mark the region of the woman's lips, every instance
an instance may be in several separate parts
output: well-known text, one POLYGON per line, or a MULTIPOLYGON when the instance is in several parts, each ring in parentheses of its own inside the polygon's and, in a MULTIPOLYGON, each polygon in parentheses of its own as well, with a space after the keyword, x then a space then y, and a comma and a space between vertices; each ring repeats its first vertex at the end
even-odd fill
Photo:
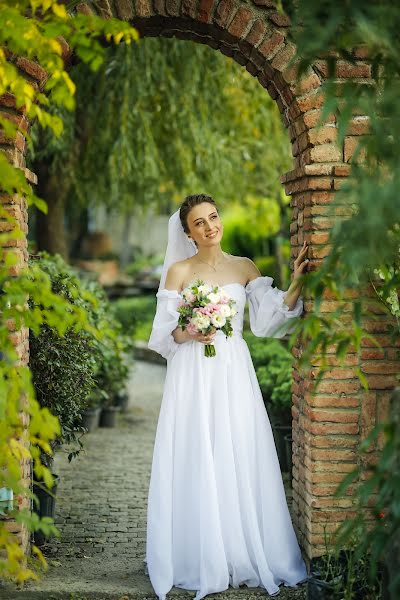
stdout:
POLYGON ((218 231, 214 232, 213 234, 209 234, 207 237, 211 238, 215 237, 218 233, 218 231))

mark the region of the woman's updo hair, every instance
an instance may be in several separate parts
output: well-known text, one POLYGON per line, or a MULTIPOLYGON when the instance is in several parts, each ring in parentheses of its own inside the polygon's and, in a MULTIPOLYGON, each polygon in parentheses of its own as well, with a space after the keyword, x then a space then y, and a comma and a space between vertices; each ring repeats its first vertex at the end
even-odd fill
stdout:
POLYGON ((188 234, 189 230, 187 222, 187 218, 190 211, 193 207, 199 204, 204 202, 208 202, 214 206, 217 210, 217 206, 215 200, 211 196, 204 194, 196 194, 194 195, 190 195, 185 198, 180 207, 180 211, 179 213, 182 226, 185 233, 188 234))

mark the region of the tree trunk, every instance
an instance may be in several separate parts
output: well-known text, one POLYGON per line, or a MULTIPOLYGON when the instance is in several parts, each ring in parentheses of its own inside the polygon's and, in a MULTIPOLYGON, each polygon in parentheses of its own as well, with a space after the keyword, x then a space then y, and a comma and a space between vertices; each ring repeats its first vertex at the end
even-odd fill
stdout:
POLYGON ((65 202, 67 191, 60 183, 60 177, 55 173, 50 173, 49 166, 43 162, 35 162, 35 171, 38 177, 37 195, 43 198, 48 203, 48 215, 37 210, 36 237, 38 246, 38 250, 45 250, 52 254, 59 253, 67 262, 69 257, 68 247, 65 228, 65 202))

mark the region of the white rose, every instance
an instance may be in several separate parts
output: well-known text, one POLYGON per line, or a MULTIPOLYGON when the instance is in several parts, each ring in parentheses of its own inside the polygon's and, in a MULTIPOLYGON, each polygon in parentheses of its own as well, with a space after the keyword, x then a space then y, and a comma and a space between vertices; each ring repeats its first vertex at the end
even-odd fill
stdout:
POLYGON ((207 328, 210 324, 210 318, 207 316, 200 313, 197 313, 193 316, 192 320, 197 327, 197 328, 201 330, 207 328))
POLYGON ((212 304, 219 304, 221 296, 220 293, 217 292, 215 293, 212 292, 208 294, 208 298, 212 304))
POLYGON ((209 284, 203 284, 198 287, 199 294, 200 293, 206 296, 211 292, 212 288, 209 284))
POLYGON ((216 313, 211 316, 211 321, 214 326, 218 328, 220 328, 224 326, 226 322, 226 318, 222 315, 218 313, 216 313))
POLYGON ((220 307, 219 311, 222 316, 226 318, 232 316, 232 311, 228 304, 222 304, 220 307))

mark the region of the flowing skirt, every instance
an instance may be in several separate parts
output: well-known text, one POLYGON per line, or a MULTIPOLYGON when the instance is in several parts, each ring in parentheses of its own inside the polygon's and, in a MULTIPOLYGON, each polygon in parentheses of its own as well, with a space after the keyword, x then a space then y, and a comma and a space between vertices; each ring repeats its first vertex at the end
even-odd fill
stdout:
POLYGON ((249 587, 264 587, 270 595, 279 595, 281 584, 292 587, 307 578, 307 571, 294 530, 286 499, 279 462, 270 423, 247 344, 240 333, 228 339, 218 331, 215 338, 216 357, 204 357, 204 344, 193 341, 182 344, 168 364, 156 433, 148 498, 147 526, 146 569, 159 600, 165 600, 167 592, 174 586, 197 591, 195 600, 199 600, 208 594, 245 584, 249 587))

